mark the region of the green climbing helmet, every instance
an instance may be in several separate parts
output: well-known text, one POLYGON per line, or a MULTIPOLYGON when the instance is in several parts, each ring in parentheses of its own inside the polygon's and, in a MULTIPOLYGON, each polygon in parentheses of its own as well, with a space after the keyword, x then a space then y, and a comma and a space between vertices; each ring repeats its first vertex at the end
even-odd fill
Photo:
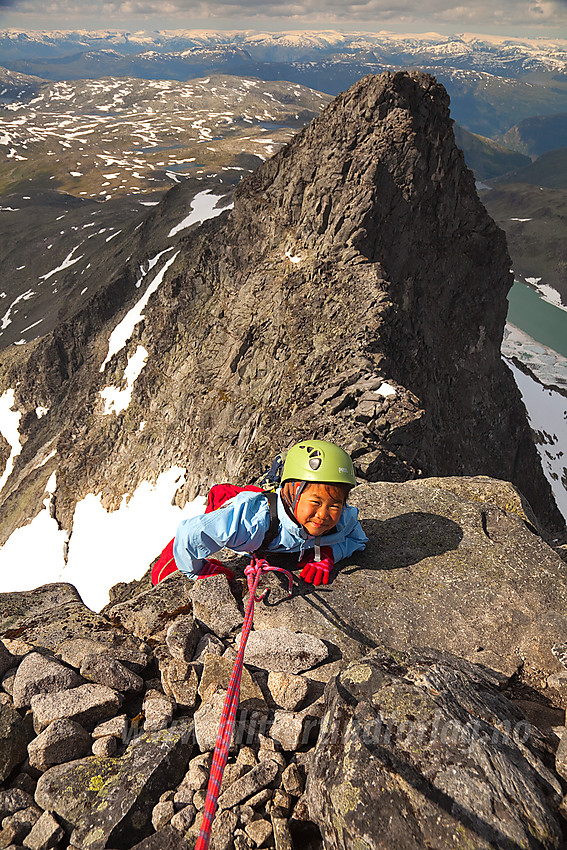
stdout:
POLYGON ((296 444, 288 451, 282 473, 281 481, 294 480, 325 483, 339 483, 351 486, 356 485, 353 463, 349 455, 341 448, 330 442, 319 440, 307 440, 296 444))

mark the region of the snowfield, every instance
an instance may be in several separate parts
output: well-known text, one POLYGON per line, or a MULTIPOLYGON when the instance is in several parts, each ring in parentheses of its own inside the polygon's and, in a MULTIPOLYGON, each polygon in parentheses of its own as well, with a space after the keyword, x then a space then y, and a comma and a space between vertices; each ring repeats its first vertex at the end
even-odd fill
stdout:
POLYGON ((76 505, 73 522, 73 531, 70 540, 66 531, 60 529, 50 510, 56 486, 56 473, 49 480, 42 509, 29 525, 16 530, 0 550, 0 592, 31 590, 46 583, 64 581, 75 585, 87 606, 96 612, 109 602, 108 591, 115 583, 139 579, 173 536, 181 520, 203 512, 205 503, 201 497, 181 509, 172 505, 172 499, 184 479, 186 469, 175 467, 160 475, 155 483, 143 482, 132 495, 125 494, 119 509, 109 514, 101 504, 101 494, 89 494, 76 505))

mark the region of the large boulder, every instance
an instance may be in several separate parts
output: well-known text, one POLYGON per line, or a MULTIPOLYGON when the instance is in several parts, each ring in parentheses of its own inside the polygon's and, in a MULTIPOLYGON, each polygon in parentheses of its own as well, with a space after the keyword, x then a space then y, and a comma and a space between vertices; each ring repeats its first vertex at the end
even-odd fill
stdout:
POLYGON ((306 632, 337 645, 344 660, 356 660, 381 643, 397 648, 424 645, 450 651, 472 661, 487 665, 509 676, 519 671, 524 681, 540 690, 548 677, 563 669, 551 647, 564 642, 567 634, 567 580, 564 561, 535 533, 529 508, 510 484, 486 478, 451 478, 398 483, 363 484, 354 490, 349 501, 359 508, 362 524, 370 540, 365 549, 337 566, 329 586, 316 588, 299 580, 289 600, 286 585, 276 574, 261 579, 271 587, 268 604, 255 606, 255 629, 285 628, 306 632))
POLYGON ((17 638, 32 646, 48 648, 57 654, 61 649, 80 639, 94 641, 109 647, 117 647, 140 652, 144 647, 144 643, 104 617, 90 610, 82 601, 77 589, 67 583, 51 583, 30 591, 0 593, 0 610, 2 614, 0 625, 0 637, 17 638))
POLYGON ((0 783, 4 782, 18 764, 24 761, 27 755, 27 748, 29 737, 27 728, 19 715, 7 697, 6 702, 0 701, 0 783))
POLYGON ((25 657, 18 667, 14 680, 13 691, 13 697, 15 708, 21 708, 30 705, 32 697, 38 694, 56 693, 63 690, 76 687, 84 682, 81 676, 74 670, 49 657, 37 652, 32 652, 25 657))
POLYGON ((106 847, 129 848, 150 834, 152 809, 164 791, 179 783, 184 775, 191 752, 192 720, 182 719, 171 728, 143 734, 131 742, 125 754, 120 758, 88 758, 51 768, 39 779, 36 791, 36 801, 43 809, 55 812, 71 833, 71 845, 82 850, 101 850, 106 847))
POLYGON ((137 636, 142 636, 152 642, 165 638, 166 632, 176 619, 192 613, 192 606, 190 593, 192 584, 181 571, 177 571, 155 587, 137 594, 131 598, 117 604, 110 604, 103 609, 103 613, 113 624, 126 630, 137 636))
POLYGON ((308 778, 307 795, 310 812, 322 831, 325 850, 355 850, 362 847, 372 850, 444 850, 449 846, 487 850, 494 847, 537 847, 541 850, 558 850, 564 846, 557 811, 563 794, 559 780, 542 762, 543 743, 541 733, 497 690, 498 678, 456 656, 431 650, 393 651, 382 647, 348 666, 327 686, 324 718, 308 778))

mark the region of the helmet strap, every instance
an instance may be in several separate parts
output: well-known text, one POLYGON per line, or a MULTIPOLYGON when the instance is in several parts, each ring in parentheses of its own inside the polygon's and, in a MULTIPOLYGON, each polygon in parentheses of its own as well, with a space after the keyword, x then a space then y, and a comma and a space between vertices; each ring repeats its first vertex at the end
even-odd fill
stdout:
POLYGON ((303 481, 297 483, 297 490, 296 490, 292 505, 293 516, 297 519, 296 511, 299 501, 301 494, 303 493, 309 482, 303 481))
POLYGON ((296 510, 301 494, 305 489, 309 482, 303 481, 289 481, 282 484, 281 492, 281 496, 287 514, 295 523, 300 524, 296 516, 296 510))

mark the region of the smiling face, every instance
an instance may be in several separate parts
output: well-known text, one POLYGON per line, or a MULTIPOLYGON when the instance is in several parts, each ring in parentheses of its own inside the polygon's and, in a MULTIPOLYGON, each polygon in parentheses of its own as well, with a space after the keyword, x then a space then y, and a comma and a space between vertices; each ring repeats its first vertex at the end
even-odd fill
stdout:
POLYGON ((335 485, 330 485, 318 483, 310 483, 302 493, 295 510, 295 516, 298 521, 311 536, 320 536, 331 530, 339 520, 344 506, 345 496, 341 489, 335 485))

